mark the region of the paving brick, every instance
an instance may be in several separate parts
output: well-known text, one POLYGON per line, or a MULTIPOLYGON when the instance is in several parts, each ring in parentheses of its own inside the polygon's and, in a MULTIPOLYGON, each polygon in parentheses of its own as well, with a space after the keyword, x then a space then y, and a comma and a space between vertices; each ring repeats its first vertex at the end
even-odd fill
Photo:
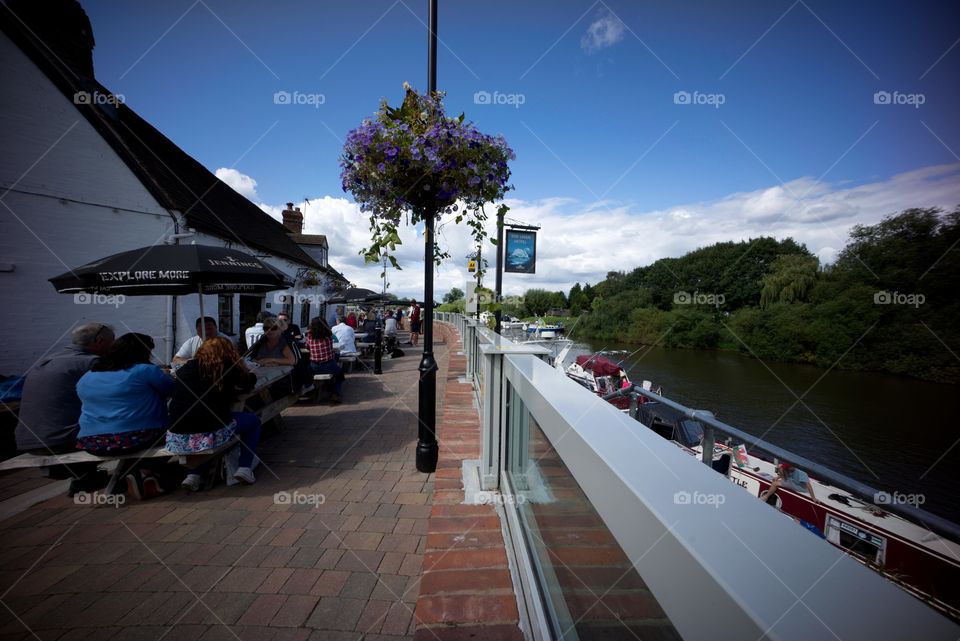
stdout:
POLYGON ((348 550, 343 555, 337 564, 335 569, 363 572, 370 572, 377 568, 382 560, 384 553, 382 552, 367 550, 348 550))
POLYGON ((305 595, 310 594, 313 587, 325 571, 311 568, 309 569, 300 568, 302 569, 294 569, 289 577, 278 592, 285 594, 294 594, 305 595))
POLYGON ((310 594, 316 596, 327 596, 331 597, 339 595, 351 573, 347 571, 335 570, 324 570, 318 579, 311 588, 310 594))
POLYGON ((218 592, 255 592, 261 583, 266 580, 272 571, 270 568, 250 567, 235 567, 217 584, 214 590, 218 592))
POLYGON ((420 594, 427 595, 466 593, 492 593, 498 591, 502 593, 513 593, 513 587, 509 569, 490 569, 484 570, 468 569, 466 570, 453 570, 437 572, 426 571, 421 578, 420 594))
POLYGON ((367 600, 377 583, 377 575, 373 573, 363 572, 352 572, 346 581, 339 595, 344 598, 360 599, 367 600))
POLYGON ((279 611, 272 620, 270 625, 274 626, 289 627, 301 627, 307 620, 313 611, 321 597, 305 595, 290 595, 279 611))
POLYGON ((392 602, 383 600, 368 600, 365 605, 364 610, 357 622, 355 629, 365 635, 363 639, 370 639, 369 634, 379 632, 389 612, 392 602))
POLYGON ((240 619, 239 623, 245 625, 266 626, 272 620, 288 598, 286 595, 268 594, 261 594, 252 603, 240 619))
POLYGON ((309 627, 336 630, 354 630, 366 604, 366 601, 355 599, 347 599, 336 597, 323 597, 320 601, 305 624, 309 627))
POLYGON ((275 568, 259 586, 256 591, 259 593, 274 594, 279 592, 282 587, 289 578, 293 574, 294 570, 290 568, 275 568))
POLYGON ((377 550, 383 538, 383 534, 375 532, 348 532, 342 538, 340 546, 349 550, 377 550))

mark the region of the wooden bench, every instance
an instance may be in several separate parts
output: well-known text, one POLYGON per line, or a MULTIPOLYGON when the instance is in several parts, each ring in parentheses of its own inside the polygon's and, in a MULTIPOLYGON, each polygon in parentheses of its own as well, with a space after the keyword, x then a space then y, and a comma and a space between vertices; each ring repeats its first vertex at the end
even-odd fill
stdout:
POLYGON ((333 377, 333 374, 314 374, 313 378, 315 390, 314 403, 319 403, 321 394, 325 387, 327 382, 332 381, 333 377))
POLYGON ((359 352, 353 352, 351 353, 345 353, 340 355, 339 360, 341 367, 345 373, 349 373, 353 371, 353 366, 358 360, 359 352))
POLYGON ((208 462, 218 460, 235 445, 239 443, 239 438, 235 437, 219 447, 192 454, 174 454, 162 447, 156 447, 123 454, 100 456, 84 451, 80 451, 61 454, 37 454, 25 453, 0 463, 0 471, 27 468, 38 468, 75 463, 107 463, 116 461, 117 465, 105 490, 108 495, 116 493, 117 487, 127 475, 137 470, 141 461, 162 458, 177 458, 179 463, 190 468, 196 468, 208 462))

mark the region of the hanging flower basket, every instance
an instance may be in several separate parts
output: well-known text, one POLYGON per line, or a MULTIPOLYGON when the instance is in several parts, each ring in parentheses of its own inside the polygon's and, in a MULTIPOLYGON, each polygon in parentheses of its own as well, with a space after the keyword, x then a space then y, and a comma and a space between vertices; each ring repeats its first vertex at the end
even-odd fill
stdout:
MULTIPOLYGON (((368 262, 379 262, 385 256, 396 269, 401 268, 392 254, 400 243, 398 227, 405 220, 414 226, 429 217, 453 214, 455 223, 466 222, 478 244, 486 237, 484 204, 500 201, 511 187, 508 183, 511 174, 508 163, 516 157, 503 137, 483 134, 461 114, 458 118, 447 118, 442 102, 442 92, 425 97, 405 84, 405 99, 399 108, 390 107, 384 100, 374 118, 365 120, 348 134, 340 160, 343 190, 353 195, 360 208, 370 216, 371 245, 360 252, 368 262)), ((437 245, 436 262, 449 255, 437 245)))

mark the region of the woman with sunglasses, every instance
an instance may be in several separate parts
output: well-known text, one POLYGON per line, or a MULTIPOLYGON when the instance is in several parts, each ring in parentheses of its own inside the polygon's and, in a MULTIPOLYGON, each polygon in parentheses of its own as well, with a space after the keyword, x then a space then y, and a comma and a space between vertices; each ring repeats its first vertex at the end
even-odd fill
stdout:
POLYGON ((297 360, 288 342, 282 337, 282 327, 276 318, 268 318, 263 323, 264 334, 253 346, 250 353, 250 358, 263 366, 293 366, 297 360))

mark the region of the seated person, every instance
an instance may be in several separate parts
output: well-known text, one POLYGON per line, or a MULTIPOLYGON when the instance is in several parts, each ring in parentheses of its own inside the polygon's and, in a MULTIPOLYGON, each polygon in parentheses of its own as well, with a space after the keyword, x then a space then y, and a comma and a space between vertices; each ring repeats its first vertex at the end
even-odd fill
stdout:
POLYGON ((357 316, 353 313, 355 312, 350 312, 344 321, 345 323, 355 330, 359 327, 357 316))
POLYGON ((290 321, 289 313, 282 312, 277 315, 277 319, 286 327, 283 331, 283 336, 293 347, 296 342, 303 340, 302 332, 300 327, 290 321))
POLYGON ((386 311, 386 318, 384 322, 384 336, 396 338, 398 329, 396 317, 395 319, 392 311, 386 311))
POLYGON ((351 353, 352 354, 357 352, 355 341, 355 334, 354 329, 339 317, 337 325, 332 328, 332 333, 341 347, 341 354, 351 353))
POLYGON ((246 343, 246 349, 248 350, 253 347, 263 334, 263 324, 266 319, 274 317, 269 311, 260 311, 256 317, 256 323, 245 331, 244 335, 246 343))
MULTIPOLYGON (((252 467, 260 435, 261 423, 256 414, 231 411, 239 392, 252 390, 256 384, 256 376, 250 372, 230 341, 223 337, 216 337, 203 342, 195 357, 178 370, 175 387, 169 410, 171 423, 166 439, 166 449, 176 454, 192 454, 217 448, 236 436, 241 439, 239 466, 233 478, 248 484, 256 482, 252 467)), ((189 469, 182 486, 189 491, 200 490, 203 468, 189 469)))
POLYGON ((193 357, 203 340, 202 332, 205 332, 205 338, 211 338, 217 336, 218 332, 217 324, 214 318, 208 316, 196 319, 196 335, 191 337, 184 342, 175 355, 172 360, 172 364, 182 364, 193 357), (201 328, 201 320, 204 324, 201 328))
MULTIPOLYGON (((114 331, 109 325, 98 323, 86 323, 71 331, 71 345, 51 356, 44 356, 28 370, 25 376, 15 437, 17 449, 25 452, 45 455, 75 452, 81 412, 81 402, 76 390, 76 385, 80 378, 107 353, 114 340, 114 331)), ((103 486, 96 463, 73 463, 63 466, 52 466, 49 471, 52 478, 73 478, 68 495, 83 491, 91 491, 103 486)))
POLYGON ((801 470, 788 463, 784 462, 777 466, 777 473, 778 477, 772 482, 770 487, 759 496, 761 500, 767 502, 774 497, 780 487, 785 487, 798 493, 808 492, 814 503, 818 502, 807 474, 801 470))
POLYGON ((250 351, 250 358, 263 366, 293 366, 297 360, 289 343, 283 339, 281 326, 277 319, 270 317, 263 322, 263 335, 253 346, 250 351))
POLYGON ((323 318, 315 317, 310 324, 306 340, 306 344, 310 351, 311 371, 315 374, 332 374, 333 391, 330 402, 337 403, 341 402, 341 392, 344 376, 336 358, 332 340, 333 336, 331 329, 323 318))
POLYGON ((371 314, 363 319, 361 324, 362 332, 368 335, 364 338, 364 342, 372 342, 375 340, 375 336, 378 326, 378 321, 372 311, 371 314))
POLYGON ((82 404, 76 447, 101 456, 126 453, 162 444, 169 424, 166 403, 175 386, 174 379, 150 362, 154 341, 149 335, 129 333, 118 338, 111 347, 107 355, 79 380, 76 390, 82 404))

